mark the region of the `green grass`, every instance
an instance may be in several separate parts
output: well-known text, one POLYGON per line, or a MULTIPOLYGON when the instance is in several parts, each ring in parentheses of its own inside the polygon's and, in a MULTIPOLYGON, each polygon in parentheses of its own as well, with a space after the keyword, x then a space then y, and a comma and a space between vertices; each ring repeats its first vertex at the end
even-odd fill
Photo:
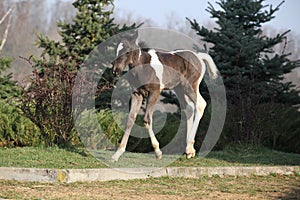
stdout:
POLYGON ((14 167, 37 168, 56 168, 60 169, 65 168, 93 168, 106 167, 94 158, 80 151, 70 151, 62 149, 55 147, 44 148, 38 147, 24 147, 22 148, 0 148, 0 167, 14 167))
POLYGON ((300 165, 300 154, 287 153, 269 149, 267 148, 238 147, 234 147, 232 148, 228 148, 222 151, 214 151, 208 154, 208 156, 204 158, 199 158, 192 160, 184 160, 183 158, 179 159, 184 162, 175 162, 172 166, 188 166, 191 164, 195 166, 201 165, 202 166, 258 166, 293 165, 300 165))
POLYGON ((120 167, 124 168, 129 167, 153 167, 176 166, 181 166, 192 167, 201 166, 205 167, 212 166, 264 166, 287 165, 300 165, 300 155, 298 154, 285 153, 264 148, 254 149, 256 148, 243 148, 241 147, 228 149, 221 151, 214 151, 209 153, 207 157, 203 158, 195 158, 188 160, 182 155, 163 155, 163 160, 156 160, 154 154, 124 153, 123 155, 117 163, 111 163, 110 158, 113 153, 112 151, 91 151, 91 154, 83 150, 67 150, 54 147, 47 148, 27 147, 21 148, 0 148, 0 167, 52 168, 62 169, 66 168, 70 169, 75 168, 93 168, 116 167, 120 167))

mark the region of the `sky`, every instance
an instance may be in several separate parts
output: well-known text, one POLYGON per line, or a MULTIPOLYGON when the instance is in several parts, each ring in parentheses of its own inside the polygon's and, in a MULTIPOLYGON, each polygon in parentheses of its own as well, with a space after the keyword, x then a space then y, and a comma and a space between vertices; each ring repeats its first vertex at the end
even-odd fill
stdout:
MULTIPOLYGON (((187 17, 191 19, 196 19, 199 23, 203 23, 207 22, 210 18, 210 14, 205 10, 208 6, 208 0, 151 0, 147 1, 137 0, 114 0, 116 11, 124 12, 125 11, 133 14, 134 16, 152 19, 158 26, 163 26, 167 23, 168 17, 171 13, 176 14, 178 19, 182 19, 183 20, 187 17)), ((290 29, 298 35, 300 36, 300 24, 298 20, 300 20, 300 0, 285 0, 285 2, 275 14, 275 18, 265 25, 269 25, 279 30, 286 30, 290 29)), ((274 8, 283 0, 265 0, 265 4, 272 4, 274 8)), ((212 0, 211 3, 215 5, 216 0, 212 0)))

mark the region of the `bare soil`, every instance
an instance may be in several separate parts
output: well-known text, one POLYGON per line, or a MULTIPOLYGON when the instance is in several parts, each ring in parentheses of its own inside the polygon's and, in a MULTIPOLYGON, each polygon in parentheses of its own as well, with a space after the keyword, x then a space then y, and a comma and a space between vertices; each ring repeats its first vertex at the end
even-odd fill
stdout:
POLYGON ((159 199, 163 200, 176 199, 190 200, 195 199, 251 199, 258 200, 265 199, 300 199, 300 175, 285 176, 279 175, 261 177, 257 176, 247 177, 202 177, 198 179, 172 178, 167 177, 124 181, 92 182, 65 184, 53 183, 55 184, 30 182, 0 181, 0 199, 90 199, 117 199, 124 200, 141 199, 154 200, 159 199))

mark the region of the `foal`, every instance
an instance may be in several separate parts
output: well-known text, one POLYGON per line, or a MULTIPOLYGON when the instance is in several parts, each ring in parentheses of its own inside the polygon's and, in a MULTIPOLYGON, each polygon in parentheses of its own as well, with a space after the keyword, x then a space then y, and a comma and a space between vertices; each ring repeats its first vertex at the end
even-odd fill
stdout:
POLYGON ((114 63, 113 70, 114 75, 118 76, 128 65, 131 72, 129 82, 133 90, 131 97, 131 106, 127 121, 126 128, 122 139, 119 148, 112 157, 112 161, 118 161, 119 158, 125 151, 129 136, 144 98, 146 99, 146 109, 144 119, 144 126, 148 131, 157 159, 162 159, 162 152, 159 147, 159 143, 155 136, 152 127, 152 116, 154 111, 154 107, 158 100, 162 89, 174 89, 178 99, 181 103, 181 107, 185 109, 187 117, 186 156, 188 159, 194 157, 196 153, 194 146, 194 140, 198 125, 207 103, 199 93, 199 86, 207 67, 211 78, 216 79, 218 71, 212 59, 208 54, 202 53, 197 53, 187 50, 180 50, 169 52, 161 52, 154 49, 141 49, 138 43, 138 34, 137 30, 133 35, 127 37, 118 44, 116 55, 117 57, 114 63), (142 82, 147 83, 141 86, 137 84, 142 82))

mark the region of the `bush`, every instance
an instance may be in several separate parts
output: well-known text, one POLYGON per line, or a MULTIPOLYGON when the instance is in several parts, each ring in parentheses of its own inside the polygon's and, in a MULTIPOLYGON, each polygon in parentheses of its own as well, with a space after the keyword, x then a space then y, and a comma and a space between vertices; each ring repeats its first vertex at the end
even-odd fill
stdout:
POLYGON ((5 146, 9 147, 18 146, 39 146, 42 144, 40 132, 39 128, 32 122, 22 114, 21 110, 14 106, 8 104, 3 101, 0 101, 0 146, 5 146))
POLYGON ((264 105, 269 111, 266 115, 272 118, 264 123, 263 127, 266 133, 269 129, 269 135, 264 143, 265 146, 273 148, 279 150, 287 152, 300 153, 300 139, 299 141, 300 133, 300 112, 295 108, 290 106, 286 106, 281 104, 273 104, 269 105, 264 105))
POLYGON ((45 66, 42 70, 32 64, 35 69, 32 75, 29 79, 29 87, 24 88, 21 100, 21 108, 25 115, 40 128, 42 140, 44 141, 46 146, 52 146, 57 145, 61 147, 68 147, 80 144, 77 135, 74 129, 72 103, 72 92, 77 71, 77 66, 68 64, 68 59, 65 60, 59 60, 55 62, 36 63, 45 66))
POLYGON ((95 113, 91 113, 87 111, 83 112, 78 118, 76 122, 76 129, 80 134, 80 138, 85 147, 89 149, 99 149, 103 150, 110 149, 115 149, 119 141, 123 137, 123 132, 116 121, 111 110, 107 109, 103 109, 95 113))
POLYGON ((224 129, 220 139, 217 144, 216 148, 221 149, 231 145, 247 145, 259 147, 259 146, 263 146, 283 151, 289 152, 300 153, 300 142, 298 139, 300 136, 300 112, 298 112, 296 108, 282 104, 268 103, 270 104, 261 104, 254 106, 251 112, 252 117, 248 119, 247 123, 251 124, 252 132, 244 131, 242 121, 238 119, 240 115, 240 109, 233 106, 232 105, 228 111, 224 129))
MULTIPOLYGON (((124 125, 128 118, 122 113, 115 115, 113 115, 112 111, 108 109, 104 109, 97 112, 96 115, 86 112, 82 114, 77 122, 76 128, 80 134, 80 138, 86 148, 95 149, 100 149, 104 150, 108 149, 112 150, 116 148, 122 139, 124 132, 124 125)), ((185 146, 185 124, 180 124, 180 117, 176 114, 167 114, 166 119, 159 111, 155 111, 153 118, 153 128, 161 147, 168 145, 171 141, 175 144, 168 148, 163 152, 168 153, 175 153, 181 145, 184 149, 180 153, 184 152, 185 146), (166 121, 162 128, 155 125, 158 124, 166 120, 166 121), (177 131, 176 141, 172 141, 174 138, 177 131), (184 138, 181 138, 182 135, 184 138)), ((152 152, 153 148, 147 131, 143 126, 143 115, 138 115, 136 122, 138 126, 134 126, 131 132, 128 142, 126 150, 133 152, 152 152), (142 128, 138 128, 139 125, 142 128)))
POLYGON ((32 123, 29 119, 25 117, 21 111, 17 106, 16 100, 20 97, 21 90, 16 84, 16 82, 11 80, 13 74, 3 75, 3 74, 10 66, 12 61, 10 58, 0 57, 0 147, 5 146, 9 147, 18 146, 37 146, 41 144, 40 133, 39 128, 32 123))

